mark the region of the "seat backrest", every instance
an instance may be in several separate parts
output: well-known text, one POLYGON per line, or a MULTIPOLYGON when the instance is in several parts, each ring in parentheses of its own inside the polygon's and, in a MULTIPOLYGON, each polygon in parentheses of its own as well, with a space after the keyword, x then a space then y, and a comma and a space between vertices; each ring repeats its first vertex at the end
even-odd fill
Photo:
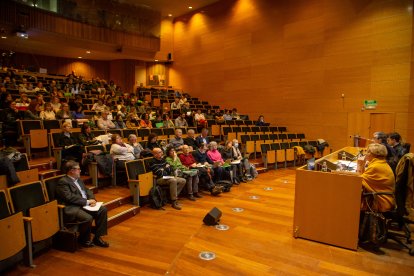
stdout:
POLYGON ((146 172, 145 165, 143 160, 135 160, 131 161, 125 162, 125 164, 128 180, 134 180, 138 179, 138 175, 146 172))
POLYGON ((29 163, 28 158, 26 153, 22 153, 24 154, 21 154, 21 159, 13 163, 16 172, 21 171, 29 170, 29 163))
POLYGON ((414 169, 413 165, 414 159, 414 153, 406 153, 400 160, 397 165, 396 170, 395 196, 397 208, 397 215, 403 216, 407 214, 406 206, 409 205, 410 207, 412 203, 412 190, 410 195, 408 186, 409 177, 413 177, 414 169), (411 201, 411 203, 407 204, 407 199, 411 201))
POLYGON ((287 135, 285 134, 278 134, 279 141, 280 140, 286 140, 287 139, 287 135))
POLYGON ((155 133, 157 136, 161 136, 165 134, 163 134, 163 129, 159 128, 154 128, 150 130, 151 133, 155 133))
POLYGON ((127 138, 130 136, 128 135, 134 134, 132 135, 137 135, 137 130, 135 129, 123 129, 122 131, 122 135, 121 137, 127 138))
POLYGON ((175 129, 173 128, 166 128, 164 129, 163 130, 163 134, 165 135, 169 135, 167 136, 171 135, 175 135, 175 129))
POLYGON ((289 143, 287 142, 282 142, 284 143, 280 143, 281 150, 282 149, 289 149, 289 143))
POLYGON ((122 134, 123 136, 122 130, 118 129, 112 129, 108 130, 108 133, 115 134, 117 134, 121 136, 122 137, 123 137, 122 134))
POLYGON ((5 190, 0 190, 0 220, 4 218, 9 216, 11 214, 9 205, 5 190))
POLYGON ((262 144, 260 145, 261 147, 261 151, 263 154, 267 152, 267 151, 271 149, 270 146, 270 144, 262 144))
POLYGON ((30 130, 38 129, 42 129, 42 125, 41 120, 22 120, 20 121, 21 133, 25 135, 29 135, 30 134, 30 130))
POLYGON ((287 127, 278 127, 278 131, 282 133, 287 131, 287 127))
POLYGON ((61 129, 60 121, 58 120, 45 120, 41 123, 43 123, 43 128, 48 130, 48 133, 50 129, 61 129))
POLYGON ((151 170, 150 171, 149 166, 154 159, 153 157, 147 157, 149 158, 145 158, 143 159, 145 167, 145 172, 150 172, 151 170))
POLYGON ((272 150, 280 150, 281 148, 280 143, 273 143, 270 145, 271 149, 272 150))
POLYGON ((142 138, 142 139, 146 139, 149 135, 150 133, 150 129, 142 128, 144 129, 139 129, 137 130, 138 136, 142 138))
POLYGON ((293 140, 291 139, 296 139, 297 137, 298 136, 294 133, 289 133, 288 135, 287 133, 288 139, 293 140))
POLYGON ((48 147, 48 143, 47 130, 45 129, 33 129, 29 131, 30 135, 30 147, 33 148, 44 148, 48 147))
POLYGON ((105 147, 102 145, 92 145, 88 146, 85 146, 85 152, 87 153, 93 150, 102 150, 100 151, 105 152, 105 147))
POLYGON ((43 180, 44 185, 46 189, 46 193, 47 195, 48 201, 52 201, 56 199, 56 188, 58 181, 65 175, 58 175, 60 176, 56 176, 49 178, 43 180))
POLYGON ((33 207, 39 206, 45 203, 46 201, 45 195, 42 184, 39 180, 35 182, 29 183, 12 187, 7 189, 11 203, 13 213, 14 212, 21 212, 21 211, 25 212, 29 209, 33 207))

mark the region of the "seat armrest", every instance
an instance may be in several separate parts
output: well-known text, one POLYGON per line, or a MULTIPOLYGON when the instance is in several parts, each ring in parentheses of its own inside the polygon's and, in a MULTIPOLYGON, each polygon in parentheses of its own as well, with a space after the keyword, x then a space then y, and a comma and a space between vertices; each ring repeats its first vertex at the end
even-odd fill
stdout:
POLYGON ((23 219, 25 222, 29 222, 33 220, 33 218, 31 217, 25 217, 24 215, 23 219))

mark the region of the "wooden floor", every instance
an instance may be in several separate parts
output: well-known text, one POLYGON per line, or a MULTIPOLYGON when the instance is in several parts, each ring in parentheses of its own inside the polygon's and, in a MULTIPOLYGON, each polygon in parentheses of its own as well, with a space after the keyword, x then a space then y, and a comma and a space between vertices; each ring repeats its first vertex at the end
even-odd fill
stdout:
POLYGON ((414 257, 409 256, 407 252, 389 248, 383 250, 385 254, 377 255, 360 249, 356 252, 306 240, 292 238, 292 231, 295 173, 293 169, 281 169, 260 175, 255 181, 235 187, 230 192, 216 198, 206 195, 203 199, 193 202, 183 199, 183 210, 177 211, 168 206, 165 211, 142 208, 140 214, 109 229, 109 235, 105 239, 110 242, 110 249, 97 248, 83 249, 73 254, 52 250, 35 258, 36 268, 32 269, 21 266, 12 271, 9 275, 171 275, 278 275, 282 274, 305 275, 414 275, 414 257), (230 226, 229 231, 220 231, 202 224, 203 217, 214 205, 223 212, 221 223, 230 226), (201 251, 212 251, 217 255, 216 260, 204 261, 197 257, 201 251), (235 207, 244 208, 244 212, 236 213, 231 210, 235 207), (251 195, 260 196, 258 200, 249 199, 251 195), (264 187, 273 187, 272 191, 264 191, 264 187))

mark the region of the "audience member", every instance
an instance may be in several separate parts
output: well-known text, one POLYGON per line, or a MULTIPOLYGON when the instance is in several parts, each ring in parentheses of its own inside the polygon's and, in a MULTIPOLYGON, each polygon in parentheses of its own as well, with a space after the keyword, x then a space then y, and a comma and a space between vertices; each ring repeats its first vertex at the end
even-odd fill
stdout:
POLYGON ((146 148, 152 151, 155 148, 162 148, 160 144, 157 139, 159 139, 158 138, 157 134, 154 133, 150 133, 148 137, 147 147, 146 148))
POLYGON ((60 100, 58 96, 53 96, 51 99, 51 105, 55 114, 61 109, 61 105, 60 100))
POLYGON ((84 146, 96 145, 101 144, 101 141, 97 140, 95 136, 92 132, 91 130, 91 126, 87 123, 84 123, 81 128, 81 133, 79 136, 80 143, 84 146))
POLYGON ((246 178, 248 180, 252 180, 255 176, 256 175, 252 175, 250 171, 251 165, 247 158, 244 158, 239 148, 239 143, 237 139, 233 139, 233 149, 235 160, 240 160, 241 168, 244 168, 244 177, 242 178, 246 178))
POLYGON ((13 101, 9 103, 9 107, 4 110, 1 114, 1 121, 3 122, 2 129, 3 136, 5 143, 5 147, 15 145, 17 141, 19 136, 18 133, 18 122, 21 118, 21 117, 14 101, 13 101))
POLYGON ((265 124, 264 117, 263 115, 260 115, 256 123, 256 126, 266 126, 267 124, 266 122, 265 124))
POLYGON ((224 171, 223 164, 224 166, 224 161, 219 151, 218 150, 218 144, 214 141, 213 141, 209 143, 209 149, 207 152, 207 154, 209 158, 213 163, 213 168, 215 176, 215 182, 223 180, 223 175, 224 171))
POLYGON ((27 108, 24 112, 24 119, 27 120, 39 120, 40 118, 38 115, 38 111, 39 107, 38 103, 36 99, 35 99, 30 102, 28 107, 27 108))
POLYGON ((58 140, 58 146, 63 148, 62 151, 62 159, 69 160, 74 160, 80 162, 82 158, 82 149, 80 145, 80 142, 77 136, 74 135, 71 131, 72 126, 70 122, 64 122, 62 125, 62 132, 58 137, 57 142, 58 140))
POLYGON ((110 112, 106 110, 104 110, 103 112, 102 110, 101 116, 97 121, 97 125, 100 130, 104 130, 115 129, 116 127, 114 123, 108 118, 108 116, 110 112))
POLYGON ((199 181, 200 185, 205 187, 208 191, 210 191, 212 195, 217 195, 221 193, 221 187, 216 187, 212 179, 208 162, 203 163, 202 165, 201 163, 197 164, 196 160, 192 154, 190 152, 190 148, 188 145, 184 145, 182 149, 182 154, 179 155, 180 160, 184 166, 189 167, 187 168, 197 169, 199 173, 199 181))
POLYGON ((208 135, 209 132, 207 128, 203 128, 201 132, 200 137, 199 135, 196 139, 197 148, 198 147, 202 144, 201 143, 207 144, 205 145, 209 144, 209 140, 208 135))
POLYGON ((174 174, 183 178, 186 179, 188 197, 191 201, 195 201, 197 196, 199 198, 203 197, 198 194, 198 187, 199 179, 197 170, 190 170, 190 168, 183 165, 180 160, 174 148, 171 147, 166 150, 167 155, 166 160, 171 166, 174 171, 174 174))
POLYGON ((387 140, 387 135, 383 132, 375 132, 374 135, 373 139, 375 143, 378 143, 384 145, 386 148, 387 155, 386 156, 386 160, 389 165, 394 173, 398 162, 398 158, 396 153, 392 146, 388 145, 387 140))
POLYGON ((102 236, 107 235, 107 210, 105 206, 101 206, 98 211, 89 211, 81 207, 88 206, 93 207, 97 204, 93 193, 84 184, 80 177, 80 168, 79 163, 72 161, 68 161, 65 165, 65 171, 66 175, 59 180, 56 188, 56 192, 59 203, 61 203, 65 206, 63 210, 65 222, 74 222, 81 223, 78 230, 79 234, 78 240, 83 247, 90 247, 94 245, 102 247, 109 247, 109 244, 102 239, 102 236), (92 228, 94 233, 94 237, 91 243, 91 236, 92 228), (95 220, 95 226, 93 229, 92 227, 92 221, 95 220))
POLYGON ((185 113, 181 113, 181 115, 176 118, 175 121, 175 127, 188 127, 188 123, 186 119, 186 115, 185 113))
POLYGON ((175 126, 169 115, 170 114, 164 114, 163 117, 163 127, 166 128, 174 128, 175 126))
POLYGON ((40 112, 40 119, 45 120, 54 120, 56 119, 55 112, 54 112, 51 104, 49 103, 45 103, 44 110, 40 112))
POLYGON ((176 150, 181 150, 184 144, 184 141, 182 137, 182 130, 180 129, 175 129, 175 137, 170 139, 170 143, 169 141, 170 146, 174 148, 176 150))
POLYGON ((195 135, 195 131, 192 129, 188 129, 187 132, 187 136, 188 137, 184 138, 184 144, 189 146, 190 148, 190 150, 196 150, 198 148, 197 145, 195 135))
POLYGON ((141 152, 145 151, 141 144, 137 141, 137 136, 133 134, 131 134, 128 136, 129 146, 130 144, 133 148, 133 153, 136 159, 142 158, 141 157, 141 152))
POLYGON ((98 99, 98 101, 93 105, 91 109, 92 111, 101 112, 105 111, 107 107, 104 104, 102 99, 98 99))
POLYGON ((399 133, 395 132, 389 134, 387 140, 387 144, 391 146, 394 150, 397 156, 398 160, 400 160, 407 152, 406 148, 402 145, 401 141, 401 137, 399 133))
POLYGON ((149 167, 153 173, 156 178, 157 185, 168 185, 170 190, 170 198, 172 202, 172 208, 179 210, 182 209, 177 200, 178 195, 181 191, 185 185, 186 181, 184 178, 177 177, 173 176, 173 170, 171 166, 164 160, 163 156, 163 152, 161 148, 154 148, 152 152, 154 157, 153 161, 151 162, 149 167))
POLYGON ((68 119, 72 120, 73 119, 73 115, 70 111, 69 109, 69 105, 67 103, 63 103, 61 106, 62 109, 57 112, 56 114, 56 118, 59 119, 68 119))
MULTIPOLYGON (((368 163, 368 165, 361 175, 362 179, 363 190, 365 193, 380 192, 387 192, 394 193, 395 181, 394 176, 390 167, 386 162, 387 150, 383 144, 376 143, 368 145, 367 152, 364 163, 368 163)), ((395 202, 393 194, 389 195, 379 195, 375 196, 375 200, 371 201, 374 197, 362 197, 362 210, 367 210, 369 204, 371 210, 382 212, 390 211, 394 208, 395 202)))
POLYGON ((151 121, 150 121, 148 113, 144 113, 146 114, 143 114, 141 119, 140 122, 140 127, 143 128, 151 128, 153 127, 151 121))
POLYGON ((201 109, 199 109, 198 108, 197 113, 194 114, 194 119, 198 128, 206 128, 207 126, 207 122, 205 117, 204 114, 201 113, 201 109))
MULTIPOLYGON (((130 144, 125 144, 122 139, 122 137, 118 134, 114 134, 111 136, 112 144, 110 149, 110 153, 114 160, 118 160, 116 162, 116 166, 118 170, 125 170, 125 162, 128 161, 135 160, 134 149, 130 144)), ((123 183, 123 181, 119 181, 119 182, 123 183)), ((117 179, 117 183, 118 181, 119 179, 117 179)))

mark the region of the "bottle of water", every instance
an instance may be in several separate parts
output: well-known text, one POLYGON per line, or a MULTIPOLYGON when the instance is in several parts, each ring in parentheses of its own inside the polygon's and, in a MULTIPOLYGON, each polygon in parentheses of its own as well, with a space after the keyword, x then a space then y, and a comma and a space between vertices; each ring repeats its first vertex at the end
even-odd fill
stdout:
POLYGON ((327 172, 327 170, 328 170, 326 161, 324 161, 322 165, 321 171, 323 172, 327 172))
POLYGON ((347 156, 345 152, 343 152, 342 155, 342 160, 345 161, 347 160, 347 156))

